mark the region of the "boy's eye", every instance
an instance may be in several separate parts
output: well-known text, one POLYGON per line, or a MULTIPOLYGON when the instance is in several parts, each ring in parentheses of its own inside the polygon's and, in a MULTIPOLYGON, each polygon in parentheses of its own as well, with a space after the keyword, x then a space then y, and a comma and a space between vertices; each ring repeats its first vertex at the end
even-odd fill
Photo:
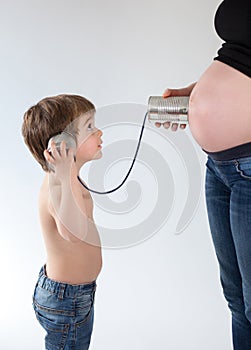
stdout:
POLYGON ((92 130, 94 127, 92 123, 89 123, 87 128, 89 129, 87 130, 92 130))

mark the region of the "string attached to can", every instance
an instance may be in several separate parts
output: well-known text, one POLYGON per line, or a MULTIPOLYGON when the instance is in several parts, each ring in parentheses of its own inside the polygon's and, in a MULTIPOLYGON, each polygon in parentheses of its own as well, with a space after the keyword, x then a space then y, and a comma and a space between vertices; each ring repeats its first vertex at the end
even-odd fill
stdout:
POLYGON ((98 194, 108 194, 112 193, 116 191, 123 186, 124 182, 125 183, 131 172, 137 157, 137 156, 141 142, 142 137, 145 125, 146 120, 148 113, 146 113, 144 118, 137 146, 135 154, 133 160, 129 169, 125 177, 121 183, 116 187, 110 190, 106 191, 99 191, 91 189, 87 186, 86 186, 82 180, 79 175, 77 177, 82 186, 88 190, 89 191, 98 194))
POLYGON ((89 191, 98 194, 109 194, 114 192, 121 188, 126 181, 130 174, 132 170, 136 160, 140 146, 147 116, 149 121, 159 122, 162 123, 166 122, 184 124, 188 124, 188 116, 189 96, 175 96, 164 98, 160 96, 150 96, 148 102, 148 109, 145 115, 142 125, 137 146, 133 160, 129 169, 125 177, 121 183, 116 187, 110 190, 106 191, 100 191, 94 190, 88 187, 78 175, 77 177, 82 186, 89 191))

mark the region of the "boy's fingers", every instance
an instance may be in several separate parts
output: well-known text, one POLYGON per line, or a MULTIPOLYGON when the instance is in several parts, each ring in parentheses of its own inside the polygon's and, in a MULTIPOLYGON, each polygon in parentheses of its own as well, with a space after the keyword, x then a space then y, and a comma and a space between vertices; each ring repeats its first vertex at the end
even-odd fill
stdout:
POLYGON ((75 153, 73 148, 68 148, 67 150, 66 142, 64 141, 62 141, 60 145, 60 156, 64 158, 67 158, 74 159, 74 153, 75 153))
POLYGON ((51 143, 50 149, 50 153, 54 159, 60 159, 60 153, 59 153, 55 143, 53 140, 51 143))
POLYGON ((62 141, 60 145, 60 153, 61 157, 65 157, 67 155, 66 152, 66 142, 64 141, 62 141))
POLYGON ((73 148, 70 148, 68 151, 68 155, 70 158, 74 158, 74 153, 75 153, 73 148))

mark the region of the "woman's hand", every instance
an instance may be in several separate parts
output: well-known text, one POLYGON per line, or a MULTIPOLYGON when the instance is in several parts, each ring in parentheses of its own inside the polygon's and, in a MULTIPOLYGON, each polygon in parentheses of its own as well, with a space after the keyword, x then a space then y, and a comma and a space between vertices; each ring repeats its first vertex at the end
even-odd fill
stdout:
MULTIPOLYGON (((196 84, 195 82, 187 87, 179 89, 172 89, 168 88, 164 91, 163 96, 165 98, 173 96, 190 96, 191 92, 196 84)), ((178 128, 178 124, 176 123, 172 123, 172 124, 169 122, 161 123, 157 122, 156 121, 155 126, 159 128, 162 124, 163 126, 163 127, 167 129, 171 126, 171 130, 175 132, 178 128)), ((183 129, 187 128, 186 127, 186 124, 180 124, 180 128, 183 129)))

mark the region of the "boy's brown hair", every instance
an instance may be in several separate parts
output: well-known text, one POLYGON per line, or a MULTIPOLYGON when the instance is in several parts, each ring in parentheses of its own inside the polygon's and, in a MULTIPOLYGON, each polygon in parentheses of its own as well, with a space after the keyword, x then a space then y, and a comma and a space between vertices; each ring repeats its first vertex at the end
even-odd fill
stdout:
POLYGON ((25 112, 22 127, 22 133, 25 142, 32 154, 46 172, 50 170, 44 157, 43 152, 47 148, 48 142, 51 137, 64 131, 67 131, 75 135, 78 134, 78 123, 73 122, 82 114, 95 111, 95 106, 88 100, 82 96, 76 95, 61 94, 56 96, 48 97, 44 98, 35 105, 31 107, 25 112))

